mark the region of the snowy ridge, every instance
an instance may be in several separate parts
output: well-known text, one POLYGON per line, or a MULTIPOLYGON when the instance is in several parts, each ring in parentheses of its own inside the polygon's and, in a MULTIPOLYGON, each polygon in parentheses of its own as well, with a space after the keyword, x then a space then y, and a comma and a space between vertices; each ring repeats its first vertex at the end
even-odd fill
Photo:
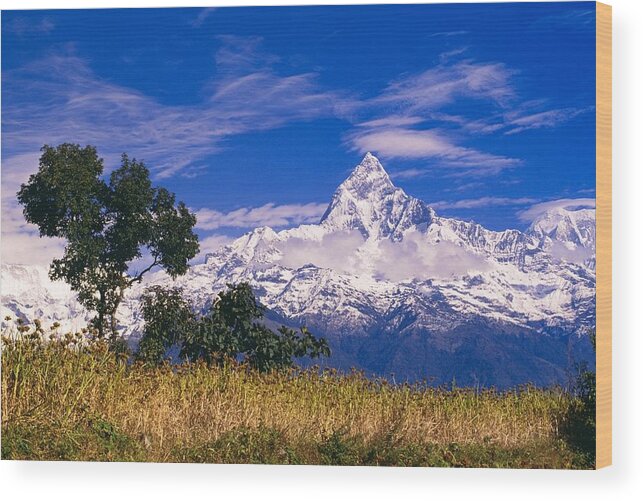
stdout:
MULTIPOLYGON (((175 281, 199 308, 206 308, 216 293, 231 282, 249 281, 274 320, 294 325, 305 324, 330 340, 336 355, 329 363, 342 367, 357 366, 379 373, 392 370, 411 378, 430 376, 440 381, 453 377, 485 384, 508 385, 528 381, 548 383, 562 380, 574 341, 595 324, 595 210, 557 208, 546 212, 523 233, 517 230, 491 231, 477 224, 439 216, 428 205, 394 186, 379 160, 369 153, 336 191, 319 224, 305 225, 277 232, 267 227, 257 228, 207 256, 206 260, 175 281)), ((48 282, 46 270, 34 271, 20 266, 2 265, 2 313, 51 321, 86 317, 65 284, 48 282)), ((136 338, 142 327, 137 301, 143 286, 131 290, 119 313, 125 334, 136 338)), ((156 273, 146 283, 171 283, 166 274, 156 273)))

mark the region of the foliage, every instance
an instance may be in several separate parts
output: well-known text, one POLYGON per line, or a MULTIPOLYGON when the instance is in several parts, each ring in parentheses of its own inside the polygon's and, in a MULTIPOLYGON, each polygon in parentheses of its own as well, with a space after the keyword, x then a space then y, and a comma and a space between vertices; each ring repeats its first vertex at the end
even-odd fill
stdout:
POLYGON ((158 364, 164 359, 167 349, 183 340, 190 329, 196 327, 196 318, 187 302, 183 299, 181 288, 164 288, 160 286, 153 286, 146 289, 142 297, 142 313, 145 320, 145 327, 136 356, 138 360, 153 364, 158 364))
POLYGON ((147 290, 143 300, 143 314, 146 324, 138 358, 150 362, 160 362, 166 350, 177 343, 181 343, 181 357, 194 361, 203 360, 210 364, 220 365, 229 360, 239 361, 264 372, 292 367, 295 358, 329 356, 330 352, 326 339, 317 339, 304 326, 297 332, 282 325, 276 333, 262 323, 265 309, 256 298, 249 284, 242 283, 235 285, 228 284, 228 289, 219 293, 207 314, 199 319, 194 316, 189 305, 182 297, 179 289, 164 289, 156 287, 147 290))
POLYGON ((117 336, 115 315, 125 290, 155 266, 162 267, 173 277, 187 272, 188 262, 199 252, 198 240, 193 231, 196 219, 183 202, 175 203, 175 196, 165 189, 152 187, 147 166, 123 154, 120 168, 112 172, 107 183, 103 178, 103 162, 92 145, 82 148, 78 145, 65 143, 55 147, 43 146, 37 173, 31 175, 27 183, 22 185, 17 195, 27 222, 37 225, 41 236, 63 238, 67 242, 63 257, 52 262, 49 276, 54 280, 65 280, 77 294, 79 301, 87 308, 98 313, 93 323, 102 337, 109 328, 113 338, 117 336), (131 262, 142 257, 143 248, 148 250, 152 260, 151 264, 139 272, 130 274, 129 267, 131 262))
POLYGON ((255 429, 240 427, 224 433, 215 441, 191 447, 179 447, 173 451, 180 462, 201 463, 265 464, 301 464, 305 462, 295 449, 300 448, 295 446, 284 433, 276 429, 260 426, 255 429))
POLYGON ((320 454, 322 463, 328 465, 351 465, 360 464, 359 444, 356 439, 346 435, 345 430, 335 430, 328 437, 323 439, 318 445, 318 450, 320 454))
POLYGON ((560 433, 561 425, 579 398, 560 389, 537 389, 530 387, 504 392, 463 389, 433 388, 424 385, 391 384, 384 380, 369 379, 359 372, 344 374, 320 369, 261 372, 229 364, 209 366, 203 362, 155 366, 118 359, 108 349, 108 342, 78 334, 61 334, 55 329, 36 331, 27 327, 20 335, 6 331, 2 341, 2 459, 135 461, 318 464, 556 468, 585 468, 592 465, 560 433))
MULTIPOLYGON (((585 457, 588 464, 594 465, 596 454, 596 373, 587 369, 586 365, 581 365, 576 378, 574 391, 578 397, 570 408, 563 427, 563 433, 572 447, 585 457)), ((596 348, 596 334, 594 330, 589 335, 595 351, 596 348)))

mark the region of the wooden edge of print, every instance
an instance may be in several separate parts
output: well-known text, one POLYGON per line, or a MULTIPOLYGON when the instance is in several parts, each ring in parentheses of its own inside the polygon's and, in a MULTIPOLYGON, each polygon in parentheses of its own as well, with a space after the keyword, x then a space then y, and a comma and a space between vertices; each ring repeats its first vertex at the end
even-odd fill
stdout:
POLYGON ((596 221, 597 229, 596 264, 596 469, 612 465, 612 285, 612 111, 612 6, 596 2, 596 221))

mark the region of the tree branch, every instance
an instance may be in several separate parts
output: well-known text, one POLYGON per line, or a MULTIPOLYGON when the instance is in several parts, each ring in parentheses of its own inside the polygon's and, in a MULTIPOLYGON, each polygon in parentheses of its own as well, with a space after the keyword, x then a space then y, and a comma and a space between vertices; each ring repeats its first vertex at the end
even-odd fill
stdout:
POLYGON ((128 286, 130 286, 134 283, 137 282, 141 283, 143 275, 149 271, 155 266, 158 264, 158 259, 159 258, 155 257, 153 262, 148 267, 143 270, 137 275, 131 279, 128 283, 128 286))

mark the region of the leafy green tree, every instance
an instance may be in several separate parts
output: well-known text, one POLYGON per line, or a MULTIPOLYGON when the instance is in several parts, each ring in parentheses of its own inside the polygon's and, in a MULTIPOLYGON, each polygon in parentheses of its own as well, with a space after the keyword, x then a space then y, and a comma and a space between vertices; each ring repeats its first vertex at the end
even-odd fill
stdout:
POLYGON ((164 268, 170 276, 175 277, 188 271, 188 262, 199 252, 198 238, 192 230, 197 220, 182 201, 176 204, 174 195, 165 189, 152 186, 148 170, 144 164, 123 154, 120 168, 113 171, 106 182, 103 178, 103 161, 94 147, 66 143, 55 147, 43 146, 38 171, 19 189, 18 196, 26 220, 38 226, 40 236, 64 238, 67 242, 63 257, 52 262, 49 276, 54 280, 64 280, 78 293, 79 302, 97 314, 93 322, 102 338, 109 329, 114 340, 117 336, 116 312, 126 289, 142 279, 144 274, 156 267, 164 268), (145 248, 151 256, 151 263, 141 271, 130 272, 130 264, 141 257, 145 248))
POLYGON ((330 356, 330 350, 325 339, 317 338, 304 327, 296 331, 283 326, 275 333, 262 322, 266 310, 257 300, 249 284, 241 283, 236 285, 228 285, 228 289, 219 293, 207 314, 197 320, 192 316, 190 307, 180 296, 180 291, 157 288, 148 290, 144 299, 143 315, 146 322, 145 330, 139 350, 139 358, 152 362, 158 362, 169 347, 181 342, 181 356, 193 361, 203 360, 210 364, 221 364, 226 360, 240 360, 262 372, 292 367, 296 358, 330 356))
POLYGON ((197 326, 197 319, 186 300, 182 296, 182 290, 178 288, 164 288, 160 286, 153 286, 146 289, 142 297, 142 313, 145 320, 145 325, 136 356, 138 360, 154 365, 158 364, 164 359, 167 349, 182 341, 190 330, 197 326))

